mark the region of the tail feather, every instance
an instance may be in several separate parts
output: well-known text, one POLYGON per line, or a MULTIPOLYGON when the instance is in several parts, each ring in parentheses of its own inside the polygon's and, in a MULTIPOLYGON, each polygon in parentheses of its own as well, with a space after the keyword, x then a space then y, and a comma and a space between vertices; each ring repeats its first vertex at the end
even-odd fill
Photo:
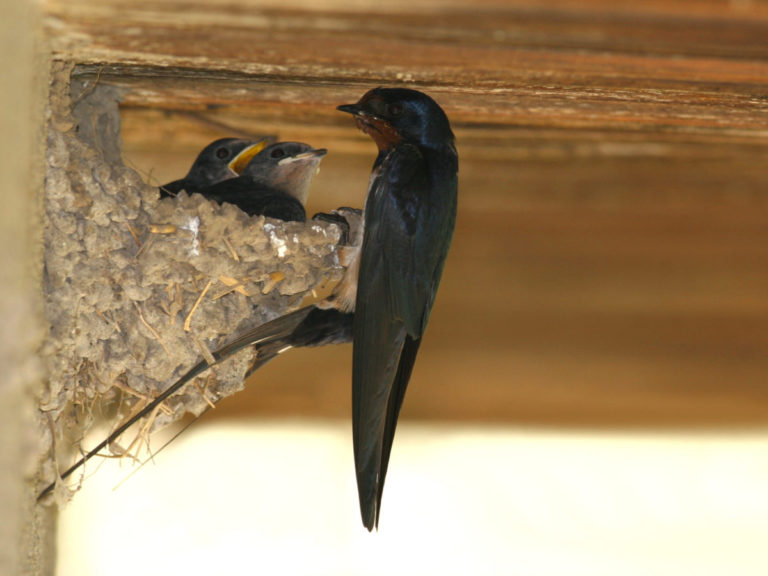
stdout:
MULTIPOLYGON (((311 306, 298 310, 261 325, 240 335, 234 340, 216 350, 212 354, 216 364, 251 345, 262 343, 270 343, 287 338, 315 307, 311 306)), ((106 438, 89 451, 59 476, 61 480, 65 479, 114 441, 134 424, 154 411, 156 407, 196 377, 201 374, 212 365, 203 359, 195 365, 134 416, 121 425, 106 438)), ((38 496, 38 502, 54 489, 56 482, 54 481, 45 488, 38 496)), ((274 355, 268 358, 264 357, 260 365, 271 359, 274 355)))

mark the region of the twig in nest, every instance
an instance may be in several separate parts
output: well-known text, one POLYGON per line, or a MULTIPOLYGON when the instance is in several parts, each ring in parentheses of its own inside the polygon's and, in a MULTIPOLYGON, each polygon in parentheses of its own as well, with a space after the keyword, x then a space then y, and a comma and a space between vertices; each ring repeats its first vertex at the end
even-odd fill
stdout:
POLYGON ((207 346, 198 339, 195 334, 190 334, 193 341, 201 352, 202 355, 207 363, 211 366, 217 363, 215 358, 207 346))
POLYGON ((113 324, 118 333, 122 333, 122 331, 118 323, 112 318, 107 318, 106 314, 103 313, 99 310, 95 310, 96 314, 106 323, 111 324, 109 323, 113 324))
POLYGON ((280 271, 274 271, 276 272, 269 273, 267 279, 265 279, 264 284, 262 288, 262 294, 267 294, 272 291, 277 284, 285 278, 285 274, 280 271))
POLYGON ((149 462, 154 460, 154 457, 159 454, 201 417, 211 409, 211 407, 207 407, 201 414, 186 424, 180 429, 164 444, 156 451, 154 453, 150 452, 149 456, 142 462, 123 479, 118 484, 114 486, 112 490, 115 491, 119 488, 132 477, 145 465, 149 462))
POLYGON ((200 387, 196 379, 193 383, 194 386, 198 391, 209 406, 211 408, 215 408, 215 405, 213 401, 209 399, 204 389, 200 387))
POLYGON ((212 284, 212 280, 209 280, 195 302, 185 320, 184 325, 184 330, 188 332, 190 331, 191 320, 194 313, 212 284))
POLYGON ((174 234, 177 230, 177 226, 170 224, 150 224, 148 229, 150 233, 155 234, 174 234))
POLYGON ((149 250, 149 249, 154 243, 157 236, 150 235, 147 239, 138 249, 135 255, 134 254, 134 259, 138 259, 140 255, 149 250))
POLYGON ((136 232, 129 222, 126 221, 125 224, 129 231, 137 247, 137 248, 141 248, 141 242, 136 232))
POLYGON ((84 88, 78 96, 72 101, 71 106, 73 107, 80 102, 83 98, 87 96, 94 91, 96 87, 99 83, 104 68, 104 64, 98 70, 96 78, 92 84, 84 88))
MULTIPOLYGON (((112 384, 120 390, 141 400, 147 405, 150 401, 150 397, 135 390, 131 388, 124 383, 117 380, 112 384)), ((167 415, 173 415, 173 411, 168 407, 164 404, 159 405, 163 411, 167 415)), ((140 410, 133 409, 133 413, 138 413, 140 410)))
POLYGON ((219 276, 218 280, 230 288, 229 289, 213 297, 212 296, 212 300, 217 300, 226 295, 234 291, 236 291, 241 294, 247 297, 251 296, 250 294, 244 286, 244 283, 234 278, 226 276, 219 276))
POLYGON ((230 252, 233 258, 236 262, 239 262, 240 260, 239 256, 234 248, 226 236, 225 235, 222 239, 225 245, 230 252))
POLYGON ((310 293, 305 296, 302 301, 300 307, 304 307, 325 299, 328 298, 335 288, 339 283, 339 280, 324 278, 316 286, 311 289, 310 293))
POLYGON ((134 304, 137 310, 139 317, 142 322, 153 335, 157 340, 163 348, 168 356, 171 356, 170 352, 158 332, 145 320, 138 304, 135 301, 134 304))
POLYGON ((166 311, 170 318, 169 323, 171 326, 175 324, 176 317, 179 311, 183 309, 183 297, 181 288, 179 284, 175 282, 170 282, 166 288, 165 291, 167 295, 168 303, 167 309, 166 311))
POLYGON ((138 456, 141 449, 140 444, 137 448, 137 443, 142 443, 146 445, 148 451, 151 455, 151 450, 149 444, 149 431, 157 417, 157 413, 164 404, 160 404, 148 415, 146 421, 129 445, 123 452, 122 456, 128 456, 137 461, 141 461, 138 456), (136 447, 135 456, 129 453, 136 447))

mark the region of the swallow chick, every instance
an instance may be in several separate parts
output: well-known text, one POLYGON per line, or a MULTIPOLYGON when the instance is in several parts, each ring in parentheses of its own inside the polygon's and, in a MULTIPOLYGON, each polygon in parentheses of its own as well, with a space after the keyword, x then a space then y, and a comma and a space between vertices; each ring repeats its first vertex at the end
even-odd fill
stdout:
POLYGON ((458 159, 454 137, 446 114, 432 98, 416 90, 393 88, 376 88, 366 93, 357 103, 339 106, 338 110, 352 114, 358 127, 372 138, 378 149, 369 184, 364 210, 364 231, 362 245, 353 268, 357 268, 353 330, 353 447, 362 521, 369 531, 378 526, 384 484, 398 417, 420 344, 428 322, 453 234, 456 216, 458 159))
POLYGON ((234 204, 251 216, 258 215, 289 221, 306 221, 306 216, 304 208, 312 180, 319 169, 319 165, 328 150, 322 149, 315 149, 306 144, 295 142, 279 142, 268 146, 256 155, 245 167, 239 177, 223 181, 199 191, 202 195, 217 202, 234 204))
POLYGON ((199 154, 185 177, 168 183, 159 187, 161 198, 174 197, 183 189, 190 195, 219 182, 239 176, 245 167, 268 143, 268 139, 255 140, 235 138, 223 138, 215 141, 204 148, 199 154))

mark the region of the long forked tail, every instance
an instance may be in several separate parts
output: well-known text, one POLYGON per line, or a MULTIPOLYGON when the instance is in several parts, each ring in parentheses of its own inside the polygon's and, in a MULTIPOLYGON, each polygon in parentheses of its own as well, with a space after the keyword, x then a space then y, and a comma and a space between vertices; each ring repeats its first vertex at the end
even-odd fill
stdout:
MULTIPOLYGON (((256 369, 281 352, 288 345, 287 340, 294 331, 316 307, 309 306, 285 315, 245 332, 232 341, 211 352, 215 362, 211 364, 204 360, 200 361, 135 415, 120 426, 60 475, 61 480, 65 479, 114 441, 134 424, 151 413, 159 405, 189 382, 212 366, 222 361, 248 346, 257 345, 257 358, 248 373, 252 373, 256 369), (263 352, 259 350, 259 344, 263 345, 263 352)), ((38 502, 51 492, 57 484, 55 480, 38 495, 38 502)))
MULTIPOLYGON (((309 347, 350 342, 352 338, 352 330, 353 314, 341 312, 335 309, 326 309, 316 308, 311 310, 289 335, 264 339, 253 345, 255 352, 253 363, 246 373, 246 379, 254 372, 274 358, 289 349, 297 347, 309 347)), ((164 444, 144 460, 112 489, 115 490, 137 473, 149 462, 210 410, 221 399, 217 399, 177 432, 164 444)))

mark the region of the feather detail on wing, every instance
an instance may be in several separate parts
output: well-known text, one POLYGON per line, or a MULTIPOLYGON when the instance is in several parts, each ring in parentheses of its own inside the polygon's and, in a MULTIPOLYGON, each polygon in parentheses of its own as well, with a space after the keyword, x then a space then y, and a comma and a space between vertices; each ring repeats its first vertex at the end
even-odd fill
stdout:
POLYGON ((202 195, 219 203, 227 203, 234 204, 249 215, 261 215, 286 221, 306 221, 306 214, 304 208, 300 202, 293 197, 279 190, 274 190, 254 183, 242 177, 224 181, 199 191, 202 195))
POLYGON ((431 300, 432 280, 419 271, 428 270, 422 245, 435 240, 422 237, 430 196, 426 166, 418 148, 406 144, 397 147, 383 158, 378 175, 372 179, 365 210, 365 231, 360 262, 354 324, 353 377, 353 439, 361 508, 364 524, 370 529, 377 524, 383 483, 399 411, 418 348, 418 343, 424 327, 424 317, 431 300))

